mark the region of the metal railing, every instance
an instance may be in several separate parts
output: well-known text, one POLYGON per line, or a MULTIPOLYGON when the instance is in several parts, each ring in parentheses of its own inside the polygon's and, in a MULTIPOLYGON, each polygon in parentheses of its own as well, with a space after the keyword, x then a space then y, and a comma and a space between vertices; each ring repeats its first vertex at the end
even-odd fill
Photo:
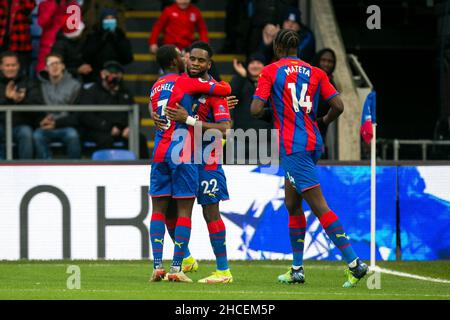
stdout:
POLYGON ((59 106, 51 105, 53 106, 44 105, 0 106, 0 112, 5 112, 6 115, 5 120, 6 155, 7 160, 13 160, 13 125, 12 121, 14 112, 65 112, 63 111, 72 112, 128 112, 128 124, 130 128, 130 134, 128 144, 129 150, 135 153, 138 158, 139 154, 139 105, 136 104, 132 105, 65 105, 59 106))
POLYGON ((422 160, 425 161, 427 160, 427 146, 430 145, 446 145, 450 146, 450 141, 434 140, 404 140, 394 139, 393 142, 394 158, 395 162, 399 160, 399 153, 400 145, 417 145, 422 146, 422 160))

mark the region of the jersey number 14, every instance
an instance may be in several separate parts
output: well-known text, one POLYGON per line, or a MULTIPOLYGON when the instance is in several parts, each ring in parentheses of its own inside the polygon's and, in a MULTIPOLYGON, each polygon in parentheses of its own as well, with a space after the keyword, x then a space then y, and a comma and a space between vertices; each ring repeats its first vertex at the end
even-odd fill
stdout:
POLYGON ((296 83, 288 83, 288 88, 290 89, 293 103, 293 108, 295 112, 299 112, 300 110, 299 106, 300 107, 305 108, 305 113, 310 113, 312 109, 312 103, 310 97, 311 96, 306 95, 308 89, 308 85, 304 83, 303 85, 302 83, 302 88, 300 96, 300 102, 297 98, 296 85, 296 83))

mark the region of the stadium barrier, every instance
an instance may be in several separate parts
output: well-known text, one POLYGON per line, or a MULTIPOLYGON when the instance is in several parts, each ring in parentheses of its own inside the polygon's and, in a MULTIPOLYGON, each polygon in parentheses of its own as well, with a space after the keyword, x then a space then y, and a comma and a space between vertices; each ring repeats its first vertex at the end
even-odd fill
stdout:
MULTIPOLYGON (((44 164, 11 162, 0 165, 1 188, 0 197, 1 208, 0 221, 0 260, 38 259, 151 259, 148 231, 150 205, 147 193, 151 167, 141 162, 93 164, 86 162, 44 164)), ((414 165, 402 166, 381 166, 377 168, 377 260, 430 260, 450 258, 450 187, 450 164, 437 166, 414 165), (396 256, 399 249, 401 256, 396 256)), ((288 215, 284 204, 284 176, 282 170, 269 175, 257 165, 224 165, 231 200, 221 203, 221 212, 227 228, 227 246, 229 259, 291 259, 288 231, 288 215)), ((333 210, 339 215, 356 250, 363 259, 369 259, 370 249, 370 165, 321 165, 318 170, 324 194, 333 210)), ((308 226, 305 241, 305 259, 341 260, 340 253, 328 239, 308 207, 304 205, 308 226)), ((194 205, 190 250, 197 259, 214 259, 200 205, 194 205)), ((173 244, 166 233, 164 259, 170 259, 173 252, 173 244)))
POLYGON ((13 150, 12 125, 13 113, 18 112, 61 112, 65 111, 70 112, 128 112, 128 123, 130 127, 129 150, 133 152, 137 155, 139 155, 139 105, 136 104, 132 105, 71 105, 69 106, 65 105, 57 106, 58 105, 51 106, 36 105, 18 106, 2 106, 0 112, 5 112, 6 115, 5 120, 6 160, 13 160, 13 150))

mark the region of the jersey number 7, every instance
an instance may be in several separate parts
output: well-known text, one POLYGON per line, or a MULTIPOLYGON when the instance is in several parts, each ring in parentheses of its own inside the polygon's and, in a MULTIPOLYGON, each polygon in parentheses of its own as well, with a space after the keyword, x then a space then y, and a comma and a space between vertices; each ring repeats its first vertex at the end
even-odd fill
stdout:
POLYGON ((311 96, 306 95, 308 87, 306 83, 302 84, 302 88, 300 96, 300 102, 297 98, 296 87, 296 83, 288 83, 288 88, 290 89, 293 103, 293 108, 295 112, 299 112, 300 111, 299 106, 305 108, 306 108, 305 113, 310 113, 312 109, 312 103, 310 97, 311 96))
POLYGON ((166 124, 164 125, 163 129, 166 130, 170 127, 171 123, 169 119, 166 118, 165 117, 165 109, 167 105, 169 99, 162 99, 157 102, 157 107, 161 107, 161 117, 165 118, 165 119, 166 120, 166 124))

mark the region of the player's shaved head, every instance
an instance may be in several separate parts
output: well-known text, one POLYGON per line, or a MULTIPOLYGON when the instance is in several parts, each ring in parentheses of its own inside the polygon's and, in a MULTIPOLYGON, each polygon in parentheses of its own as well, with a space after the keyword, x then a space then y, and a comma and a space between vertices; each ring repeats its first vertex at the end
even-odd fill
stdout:
POLYGON ((165 71, 173 69, 177 69, 178 73, 184 71, 184 66, 181 57, 181 53, 177 47, 173 45, 163 45, 157 50, 156 55, 156 60, 160 67, 165 71))
POLYGON ((279 31, 273 43, 274 51, 278 58, 285 57, 283 56, 288 56, 295 53, 295 56, 298 47, 300 43, 300 38, 297 32, 290 30, 284 29, 279 31))

